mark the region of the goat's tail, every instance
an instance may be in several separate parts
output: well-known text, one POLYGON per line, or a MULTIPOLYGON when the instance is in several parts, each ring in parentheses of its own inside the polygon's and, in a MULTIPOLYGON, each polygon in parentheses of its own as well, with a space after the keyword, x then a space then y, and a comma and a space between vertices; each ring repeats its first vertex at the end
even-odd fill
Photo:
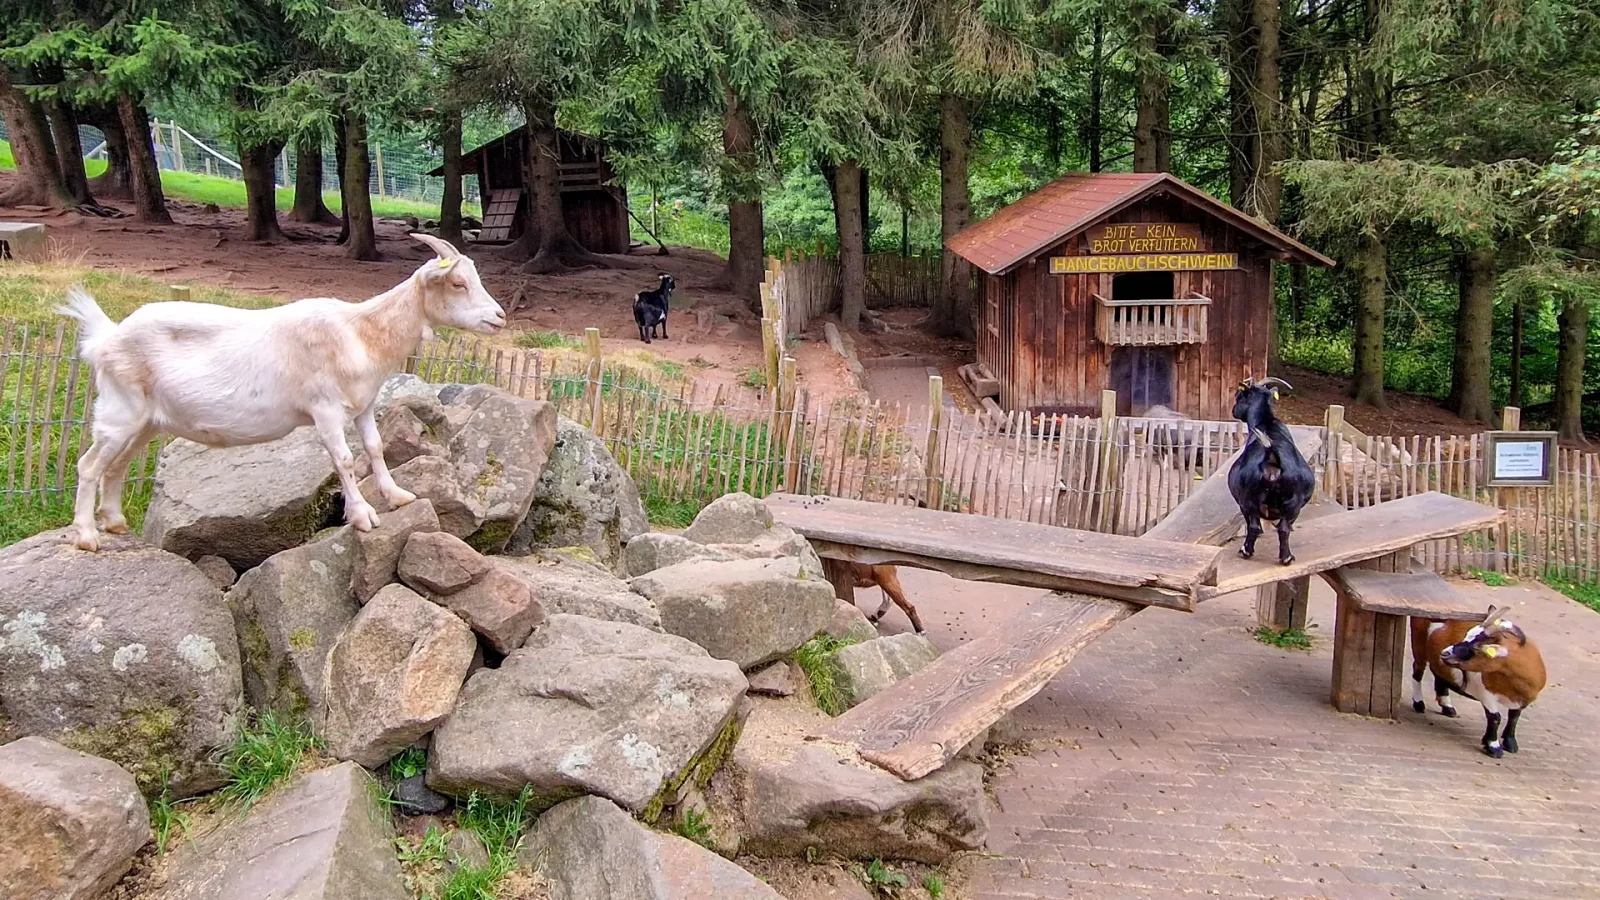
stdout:
POLYGON ((117 325, 105 313, 94 298, 78 284, 68 289, 66 302, 54 310, 59 314, 75 319, 79 322, 79 356, 92 364, 96 363, 99 347, 117 325))

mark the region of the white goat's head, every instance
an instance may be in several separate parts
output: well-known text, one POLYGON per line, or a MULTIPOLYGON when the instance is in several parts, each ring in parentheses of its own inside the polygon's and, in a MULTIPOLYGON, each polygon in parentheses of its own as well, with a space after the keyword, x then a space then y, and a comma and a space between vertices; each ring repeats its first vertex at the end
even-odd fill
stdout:
POLYGON ((413 233, 411 237, 435 251, 439 258, 430 261, 417 270, 416 277, 420 290, 424 314, 430 326, 451 326, 482 333, 494 333, 506 324, 506 316, 500 305, 483 286, 473 261, 458 251, 448 242, 427 234, 413 233))

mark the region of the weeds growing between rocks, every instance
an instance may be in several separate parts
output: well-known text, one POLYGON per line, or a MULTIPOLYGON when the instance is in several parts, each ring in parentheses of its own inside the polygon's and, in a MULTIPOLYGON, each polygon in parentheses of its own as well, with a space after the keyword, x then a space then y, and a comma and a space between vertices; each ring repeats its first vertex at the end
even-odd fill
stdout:
POLYGON ((306 722, 287 720, 271 712, 263 712, 245 727, 222 759, 221 766, 229 781, 218 794, 224 802, 247 808, 259 800, 275 786, 293 775, 308 753, 318 747, 318 743, 306 722))
POLYGON ((842 639, 823 634, 819 634, 796 651, 795 660, 807 677, 813 698, 819 709, 831 716, 838 716, 848 709, 843 694, 836 683, 828 660, 836 651, 857 642, 849 638, 842 639))

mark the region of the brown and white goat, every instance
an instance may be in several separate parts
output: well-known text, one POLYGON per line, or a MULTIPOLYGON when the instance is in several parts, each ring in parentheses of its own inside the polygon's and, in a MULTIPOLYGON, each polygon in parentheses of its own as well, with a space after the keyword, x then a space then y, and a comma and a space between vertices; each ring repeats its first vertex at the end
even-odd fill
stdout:
POLYGON ((1519 751, 1515 731, 1522 711, 1534 701, 1546 683, 1546 671, 1540 652, 1519 626, 1506 617, 1507 608, 1491 608, 1481 623, 1457 621, 1446 622, 1411 618, 1413 709, 1420 713, 1426 710, 1422 692, 1423 670, 1431 668, 1436 699, 1444 716, 1457 716, 1450 695, 1452 691, 1477 700, 1484 706, 1487 725, 1482 741, 1484 752, 1495 758, 1519 751), (1506 724, 1501 732, 1502 716, 1506 724))
POLYGON ((880 587, 884 595, 882 603, 875 613, 867 617, 875 626, 888 611, 891 601, 905 612, 917 634, 926 634, 915 607, 909 602, 899 581, 896 567, 892 565, 872 565, 851 563, 855 588, 880 587))

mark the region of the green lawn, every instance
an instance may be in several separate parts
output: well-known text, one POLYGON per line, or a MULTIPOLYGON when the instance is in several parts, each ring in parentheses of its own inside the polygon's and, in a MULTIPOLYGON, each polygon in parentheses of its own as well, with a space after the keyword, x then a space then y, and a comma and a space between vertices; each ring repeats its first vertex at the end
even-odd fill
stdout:
MULTIPOLYGON (((184 172, 162 171, 163 190, 168 198, 196 203, 213 203, 221 207, 244 208, 246 204, 244 182, 228 178, 184 172)), ((437 204, 398 198, 372 197, 373 212, 378 217, 396 218, 412 215, 422 219, 437 218, 440 209, 437 204)), ((277 209, 286 212, 292 205, 294 192, 291 187, 277 190, 277 209)), ((0 140, 0 169, 14 169, 15 162, 7 143, 0 140)), ((336 214, 341 208, 341 200, 336 191, 324 192, 324 201, 336 214)), ((88 176, 94 177, 104 172, 105 161, 89 160, 85 166, 88 176)), ((475 216, 479 214, 476 204, 464 204, 463 213, 475 216)))

